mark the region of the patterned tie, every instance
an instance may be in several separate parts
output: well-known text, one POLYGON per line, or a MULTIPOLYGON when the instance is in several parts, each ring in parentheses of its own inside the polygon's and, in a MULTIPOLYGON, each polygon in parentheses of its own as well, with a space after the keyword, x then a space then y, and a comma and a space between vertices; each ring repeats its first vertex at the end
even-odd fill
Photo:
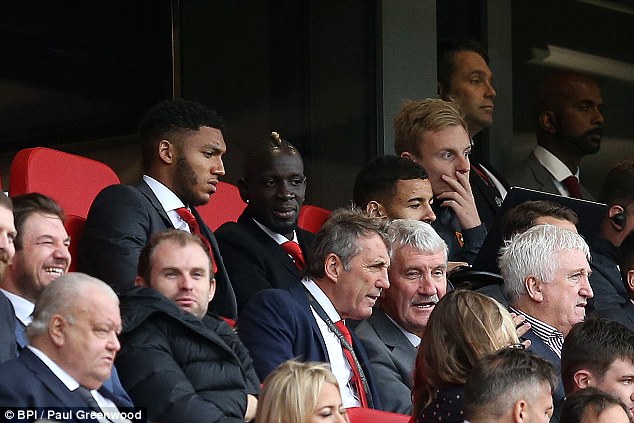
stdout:
POLYGON ((570 196, 574 198, 582 198, 580 186, 579 182, 576 176, 572 175, 566 177, 562 182, 566 188, 570 196))
MULTIPOLYGON (((357 392, 362 407, 368 408, 368 403, 361 377, 361 371, 356 365, 351 352, 346 347, 342 345, 343 352, 352 370, 353 374, 351 380, 357 392)), ((342 319, 334 324, 341 333, 350 346, 353 346, 351 334, 342 319)))
POLYGON ((187 223, 192 233, 198 236, 208 248, 214 274, 217 274, 218 269, 209 240, 201 233, 200 227, 195 217, 189 209, 185 207, 182 207, 175 210, 181 218, 187 223))
POLYGON ((282 248, 293 258, 295 263, 299 270, 303 270, 306 266, 304 256, 299 244, 293 241, 287 241, 281 244, 282 248))

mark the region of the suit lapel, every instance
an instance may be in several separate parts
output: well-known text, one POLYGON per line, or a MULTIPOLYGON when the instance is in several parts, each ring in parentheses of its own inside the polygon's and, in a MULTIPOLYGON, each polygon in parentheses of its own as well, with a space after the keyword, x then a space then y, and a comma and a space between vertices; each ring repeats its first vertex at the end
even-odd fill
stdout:
POLYGON ((543 167, 535 155, 533 153, 529 156, 528 165, 532 170, 536 181, 540 184, 540 190, 552 193, 559 194, 559 192, 555 186, 552 181, 552 177, 548 171, 543 167))
POLYGON ((163 208, 160 202, 152 190, 146 182, 143 180, 136 185, 134 187, 142 193, 148 200, 152 206, 157 212, 165 222, 167 228, 172 228, 173 225, 167 213, 163 208))
POLYGON ((313 314, 303 282, 287 289, 295 299, 301 304, 302 310, 306 310, 310 322, 313 335, 318 341, 325 361, 329 361, 326 345, 316 320, 313 314))

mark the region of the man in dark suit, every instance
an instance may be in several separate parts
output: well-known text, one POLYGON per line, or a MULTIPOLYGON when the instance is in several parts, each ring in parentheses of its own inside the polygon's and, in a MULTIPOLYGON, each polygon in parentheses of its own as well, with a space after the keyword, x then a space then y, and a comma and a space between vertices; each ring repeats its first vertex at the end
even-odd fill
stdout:
POLYGON ((629 297, 627 301, 622 306, 595 311, 595 314, 601 317, 605 317, 611 320, 617 321, 627 327, 634 332, 634 232, 631 232, 622 243, 619 249, 619 254, 618 265, 620 269, 623 284, 629 297))
POLYGON ((371 316, 360 323, 354 330, 361 340, 370 360, 370 366, 374 375, 380 382, 378 390, 385 410, 405 414, 412 414, 412 400, 411 391, 413 384, 414 365, 419 345, 430 315, 439 299, 443 297, 447 290, 447 246, 429 224, 411 219, 400 219, 392 222, 388 229, 388 237, 391 242, 391 265, 388 271, 390 287, 384 291, 371 316))
MULTIPOLYGON (((116 354, 120 347, 117 335, 122 328, 117 297, 113 290, 100 280, 81 273, 69 273, 54 280, 42 291, 35 309, 32 322, 27 329, 31 344, 17 358, 0 365, 0 403, 6 407, 34 408, 39 407, 61 411, 76 407, 98 411, 115 410, 121 407, 131 407, 132 403, 114 395, 102 387, 103 382, 109 378, 116 354)), ((75 409, 72 417, 68 421, 84 421, 75 409)))
POLYGON ((197 234, 210 245, 217 284, 217 293, 209 309, 223 316, 234 318, 237 314, 235 296, 213 234, 196 211, 195 206, 207 203, 216 189, 217 179, 225 173, 222 157, 226 150, 221 118, 213 111, 196 102, 178 99, 164 101, 153 107, 145 116, 139 126, 144 169, 143 179, 136 185, 114 185, 106 188, 99 193, 91 206, 79 247, 79 269, 106 281, 122 294, 133 288, 140 251, 152 234, 168 228, 176 228, 197 234))
MULTIPOLYGON (((496 92, 492 84, 493 75, 489 67, 489 57, 481 44, 474 40, 440 40, 438 44, 437 63, 438 94, 441 99, 455 102, 463 113, 469 130, 469 135, 472 140, 486 128, 492 125, 494 112, 494 103, 496 92)), ((473 153, 470 158, 470 170, 469 179, 479 216, 490 232, 493 222, 498 213, 503 200, 506 195, 509 185, 499 172, 489 164, 485 163, 473 153)))
POLYGON ((537 145, 528 158, 509 177, 509 182, 514 185, 566 196, 592 200, 592 195, 579 184, 579 164, 584 156, 599 152, 603 131, 603 102, 600 89, 595 79, 590 76, 570 71, 564 71, 551 75, 543 82, 538 100, 538 124, 536 129, 537 145))
POLYGON ((262 380, 281 363, 293 358, 303 361, 329 362, 340 386, 344 407, 365 406, 372 408, 381 408, 376 384, 381 382, 374 379, 368 366, 367 357, 360 341, 345 325, 345 319, 363 319, 369 317, 382 290, 389 287, 387 272, 389 265, 388 242, 383 229, 385 224, 383 219, 365 216, 359 212, 341 209, 334 212, 317 235, 313 250, 307 262, 306 275, 301 284, 294 285, 287 290, 277 289, 262 290, 254 295, 240 315, 237 325, 238 334, 251 353, 258 376, 262 380))
MULTIPOLYGON (((14 241, 16 234, 14 222, 12 201, 0 190, 0 284, 4 278, 5 272, 15 253, 14 241)), ((0 293, 0 363, 16 357, 15 328, 15 319, 12 306, 8 299, 4 295, 0 293)))
MULTIPOLYGON (((532 328, 522 337, 531 340, 531 350, 552 362, 559 373, 561 352, 564 339, 574 324, 583 321, 587 302, 593 295, 588 279, 590 271, 589 262, 590 257, 589 248, 581 236, 576 233, 557 226, 547 224, 534 226, 524 232, 516 234, 501 250, 499 264, 504 281, 503 290, 510 303, 509 311, 526 317, 532 328)), ((552 395, 556 405, 565 395, 561 384, 552 395)))
POLYGON ((298 150, 274 132, 270 138, 253 146, 245 156, 242 178, 238 181, 241 197, 248 205, 236 223, 231 221, 222 225, 215 233, 221 253, 235 292, 239 311, 256 292, 268 288, 286 288, 299 284, 306 257, 314 239, 314 234, 297 227, 298 216, 305 197, 306 183, 302 158, 298 150), (298 251, 289 250, 289 244, 298 247, 298 251), (301 257, 294 257, 300 253, 301 257))

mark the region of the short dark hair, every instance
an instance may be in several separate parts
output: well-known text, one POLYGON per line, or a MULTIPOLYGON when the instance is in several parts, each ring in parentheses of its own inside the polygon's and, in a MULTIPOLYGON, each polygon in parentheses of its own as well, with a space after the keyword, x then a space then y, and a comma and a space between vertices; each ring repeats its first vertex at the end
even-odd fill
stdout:
POLYGON ((630 290, 627 280, 627 275, 629 271, 634 270, 634 231, 632 231, 623 241, 618 251, 618 263, 620 270, 622 279, 627 291, 631 291, 630 290))
POLYGON ((243 165, 243 176, 246 177, 252 169, 259 168, 258 164, 270 157, 275 153, 281 153, 291 155, 297 155, 301 159, 301 155, 298 149, 292 144, 285 139, 284 139, 276 132, 272 132, 270 136, 258 141, 253 145, 251 145, 244 156, 243 165))
POLYGON ((489 58, 485 49, 481 43, 475 40, 469 39, 461 39, 451 40, 443 39, 438 41, 437 50, 437 80, 447 91, 451 91, 451 80, 452 76, 455 71, 455 54, 464 51, 471 51, 481 56, 487 65, 489 64, 489 58))
POLYGON ((141 141, 142 155, 144 163, 146 167, 156 159, 156 148, 160 140, 165 139, 177 141, 178 137, 188 132, 197 131, 204 126, 218 129, 224 132, 224 127, 222 119, 216 112, 197 102, 183 99, 163 100, 151 108, 142 119, 138 127, 138 135, 141 141))
POLYGON ((608 393, 604 392, 592 387, 578 391, 567 397, 564 401, 560 419, 560 423, 581 423, 586 414, 590 412, 597 417, 605 410, 614 406, 620 406, 629 418, 630 414, 626 406, 616 397, 608 393))
POLYGON ((11 211, 13 210, 13 205, 12 201, 4 192, 0 190, 0 206, 1 206, 11 211))
POLYGON ((536 200, 534 201, 527 201, 512 208, 505 213, 502 218, 503 236, 505 240, 511 239, 513 235, 524 232, 535 225, 535 221, 540 217, 551 217, 566 220, 571 222, 576 226, 578 223, 578 217, 576 213, 568 207, 556 202, 547 200, 536 200))
POLYGON ((335 254, 341 259, 343 266, 346 270, 350 270, 350 261, 360 253, 359 239, 377 234, 386 246, 389 253, 390 245, 386 232, 387 219, 368 216, 358 209, 350 209, 342 208, 334 211, 316 235, 306 268, 307 277, 316 278, 323 278, 325 274, 324 265, 326 257, 331 253, 335 254))
POLYGON ((15 225, 17 233, 14 243, 16 250, 21 250, 23 246, 22 244, 25 221, 34 213, 47 214, 57 216, 63 223, 66 217, 62 208, 56 201, 49 197, 39 193, 29 193, 18 196, 12 198, 15 225))
POLYGON ((209 259, 210 278, 214 278, 213 271, 212 262, 209 256, 209 250, 199 237, 188 232, 171 228, 156 233, 151 236, 147 243, 143 248, 140 254, 137 269, 137 275, 143 278, 148 286, 151 286, 151 282, 150 277, 152 269, 152 263, 153 255, 158 245, 166 241, 172 241, 183 247, 189 244, 194 244, 198 245, 206 252, 209 259))
POLYGON ((575 387, 574 374, 581 369, 585 369, 592 373, 597 379, 602 379, 610 366, 617 359, 628 360, 634 364, 634 333, 623 325, 617 322, 602 318, 591 318, 573 326, 564 341, 561 356, 561 371, 564 388, 566 393, 572 393, 575 387))
MULTIPOLYGON (((471 419, 478 417, 483 418, 498 419, 512 407, 514 403, 521 399, 520 395, 533 391, 531 387, 547 381, 552 392, 558 384, 558 375, 553 365, 548 361, 529 350, 510 348, 505 348, 481 358, 479 362, 469 375, 465 384, 464 407, 466 419, 471 419)), ((528 402, 532 402, 529 398, 528 402)))
POLYGON ((428 179, 426 171, 421 166, 409 159, 393 155, 389 155, 376 158, 364 166, 357 175, 355 179, 353 191, 353 200, 356 206, 364 209, 370 201, 375 200, 382 202, 389 200, 396 194, 396 185, 399 180, 428 179))
POLYGON ((634 160, 625 160, 618 163, 608 171, 603 183, 598 199, 609 207, 616 204, 620 205, 625 208, 634 202, 634 176, 634 160))

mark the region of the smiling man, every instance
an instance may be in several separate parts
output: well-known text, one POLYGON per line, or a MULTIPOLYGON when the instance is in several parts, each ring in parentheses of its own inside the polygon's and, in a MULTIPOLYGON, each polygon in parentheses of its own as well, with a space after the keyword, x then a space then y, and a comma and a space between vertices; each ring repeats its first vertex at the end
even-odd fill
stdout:
POLYGON ((139 126, 144 169, 143 179, 135 185, 113 185, 101 191, 91 206, 79 247, 79 269, 106 281, 120 293, 133 289, 139 253, 152 234, 168 228, 174 228, 197 234, 210 246, 217 282, 217 293, 209 309, 224 316, 233 317, 237 315, 235 296, 213 234, 198 214, 195 207, 206 203, 215 191, 218 180, 225 172, 222 157, 226 150, 222 120, 215 112, 196 102, 180 99, 162 101, 148 111, 139 126))
POLYGON ((268 288, 287 288, 300 283, 302 270, 315 235, 297 227, 298 216, 305 197, 306 183, 302 158, 298 150, 275 132, 268 139, 258 143, 248 152, 244 160, 243 176, 238 183, 242 199, 248 204, 237 222, 226 222, 215 233, 222 256, 235 291, 239 312, 256 292, 268 288), (296 250, 289 249, 288 245, 294 245, 296 250))
POLYGON ((580 185, 579 166, 583 156, 595 154, 599 151, 603 133, 604 116, 601 91, 595 79, 587 75, 570 71, 566 71, 551 75, 543 81, 538 102, 538 114, 536 131, 537 145, 530 155, 509 177, 509 181, 515 185, 566 196, 593 200, 592 196, 580 185))
POLYGON ((392 222, 388 229, 388 236, 391 242, 391 265, 388 271, 390 287, 382 293, 381 297, 371 316, 359 324, 355 331, 361 340, 370 360, 370 366, 374 374, 381 382, 378 389, 384 409, 388 411, 406 414, 412 414, 412 400, 411 393, 417 348, 421 341, 430 315, 439 299, 443 297, 447 290, 447 246, 429 224, 411 219, 400 219, 392 222))
POLYGON ((122 297, 123 331, 121 335, 122 349, 117 361, 121 379, 137 406, 147 407, 149 420, 168 423, 182 422, 185 415, 188 422, 241 422, 253 420, 257 404, 256 396, 259 392, 259 381, 246 348, 242 345, 234 331, 219 316, 207 314, 208 304, 214 297, 216 285, 207 248, 198 237, 176 229, 169 229, 152 236, 140 255, 136 285, 142 288, 130 292, 122 297))
POLYGON ((238 334, 249 350, 261 381, 281 363, 293 358, 303 361, 329 362, 340 386, 344 407, 360 406, 381 409, 380 399, 376 391, 379 381, 374 379, 369 368, 365 351, 361 343, 345 324, 345 319, 359 320, 369 317, 382 290, 389 287, 387 272, 390 262, 388 250, 389 242, 383 230, 385 223, 383 219, 367 216, 357 211, 340 209, 334 212, 316 236, 313 250, 307 261, 306 276, 301 283, 286 289, 267 289, 255 294, 240 315, 237 324, 238 334))
MULTIPOLYGON (((589 248, 581 236, 574 232, 552 225, 536 225, 524 232, 515 235, 500 251, 499 265, 504 281, 503 290, 510 303, 510 311, 525 317, 532 327, 523 337, 531 340, 531 350, 552 362, 559 373, 561 365, 561 352, 565 337, 574 325, 584 320, 586 303, 594 295, 588 280, 590 269, 589 263, 590 257, 589 248)), ((553 394, 554 404, 559 403, 564 396, 563 385, 560 385, 553 394)))

